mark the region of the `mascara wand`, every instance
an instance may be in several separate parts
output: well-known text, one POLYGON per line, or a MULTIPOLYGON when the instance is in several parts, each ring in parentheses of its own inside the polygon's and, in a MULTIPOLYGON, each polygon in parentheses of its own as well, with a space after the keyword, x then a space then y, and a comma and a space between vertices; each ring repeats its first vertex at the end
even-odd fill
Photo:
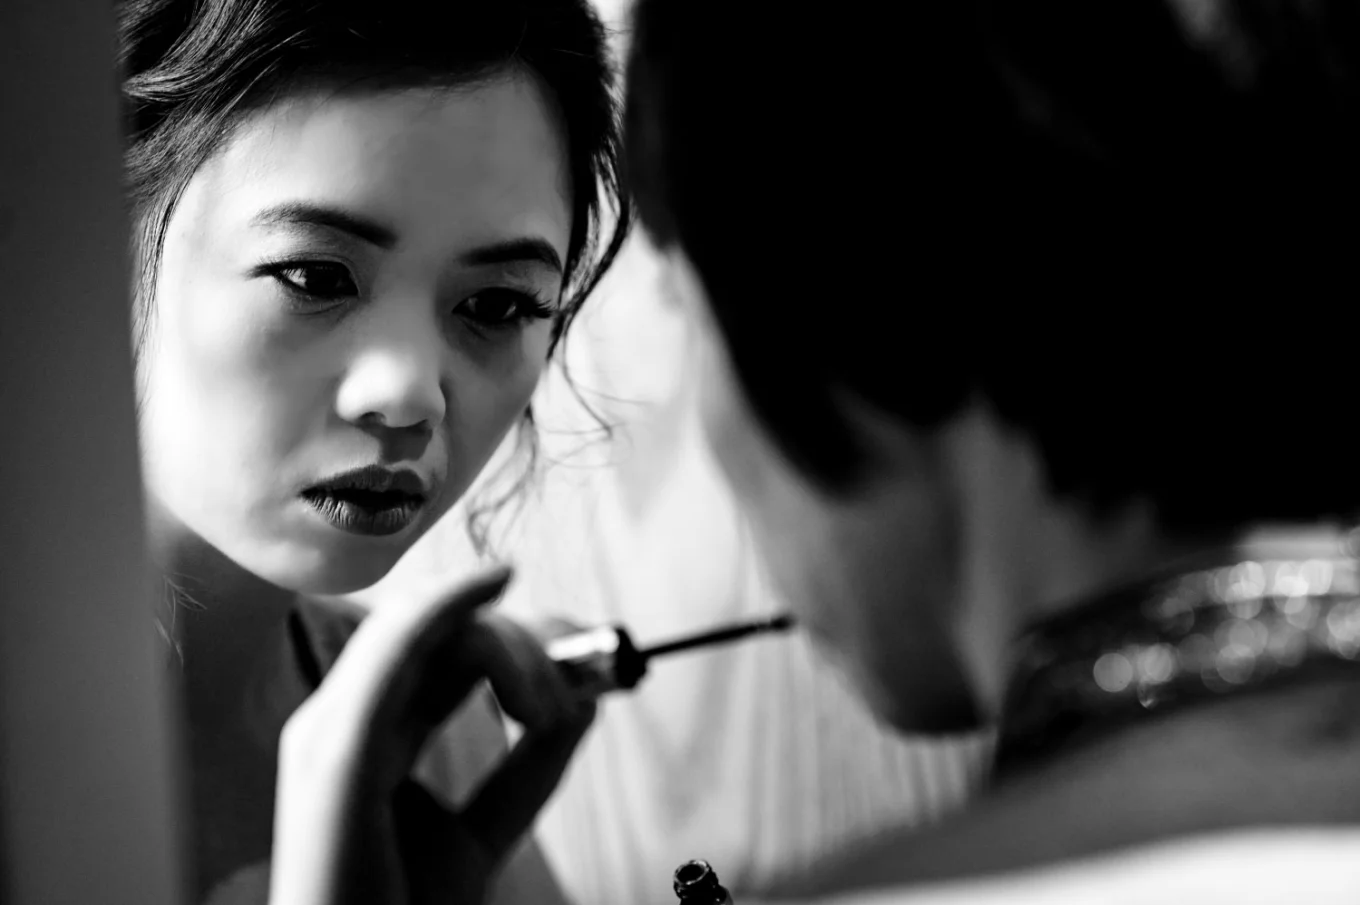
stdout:
POLYGON ((728 643, 753 635, 787 631, 795 624, 791 616, 784 614, 742 622, 640 649, 633 642, 626 629, 620 626, 604 626, 556 639, 547 646, 548 655, 563 669, 571 685, 579 692, 594 697, 609 691, 631 689, 644 677, 650 660, 656 657, 728 643))

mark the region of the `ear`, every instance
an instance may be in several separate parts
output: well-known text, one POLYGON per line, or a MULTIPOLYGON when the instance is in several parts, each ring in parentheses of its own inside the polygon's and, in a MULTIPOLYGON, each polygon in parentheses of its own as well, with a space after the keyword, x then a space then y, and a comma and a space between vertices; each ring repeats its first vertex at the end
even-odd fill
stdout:
MULTIPOLYGON (((882 486, 881 479, 921 475, 937 455, 941 430, 915 426, 842 383, 828 389, 841 428, 850 431, 855 446, 864 459, 864 480, 856 482, 858 489, 848 495, 855 498, 882 486)), ((713 316, 709 295, 699 272, 682 248, 674 246, 656 251, 662 262, 659 274, 660 290, 667 303, 682 311, 696 332, 699 345, 696 364, 698 381, 711 387, 715 381, 720 383, 730 406, 734 401, 743 407, 742 417, 755 423, 755 418, 733 367, 726 341, 713 316)), ((771 436, 766 439, 778 452, 781 448, 771 436)), ((838 491, 829 496, 846 496, 838 491)))
POLYGON ((845 384, 836 384, 829 389, 835 410, 851 433, 865 461, 864 468, 870 489, 882 481, 905 477, 918 478, 936 468, 948 452, 947 437, 951 423, 930 427, 916 425, 876 404, 845 384))

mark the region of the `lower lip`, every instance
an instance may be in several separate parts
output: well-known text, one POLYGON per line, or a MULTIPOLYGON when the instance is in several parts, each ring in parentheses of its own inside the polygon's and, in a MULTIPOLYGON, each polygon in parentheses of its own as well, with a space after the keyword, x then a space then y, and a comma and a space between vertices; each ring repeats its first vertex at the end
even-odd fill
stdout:
POLYGON ((311 509, 332 526, 347 533, 363 536, 382 537, 394 535, 403 531, 415 521, 424 505, 422 500, 412 500, 392 507, 376 508, 359 505, 330 495, 305 494, 302 498, 311 509))

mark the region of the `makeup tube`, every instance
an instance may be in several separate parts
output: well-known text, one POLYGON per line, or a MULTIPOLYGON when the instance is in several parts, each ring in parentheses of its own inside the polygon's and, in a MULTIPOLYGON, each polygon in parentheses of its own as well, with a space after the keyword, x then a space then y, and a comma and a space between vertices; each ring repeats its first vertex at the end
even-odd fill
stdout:
POLYGON ((601 626, 555 639, 547 645, 547 653, 563 670, 574 689, 593 698, 611 691, 633 689, 645 675, 651 658, 730 642, 753 635, 786 631, 794 625, 791 616, 781 615, 769 618, 742 622, 642 649, 638 648, 623 626, 601 626))

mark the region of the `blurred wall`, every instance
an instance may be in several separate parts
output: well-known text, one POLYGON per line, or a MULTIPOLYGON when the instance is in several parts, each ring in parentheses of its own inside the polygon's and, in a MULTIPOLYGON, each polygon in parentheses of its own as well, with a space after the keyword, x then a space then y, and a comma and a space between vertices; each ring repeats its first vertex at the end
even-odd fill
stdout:
POLYGON ((80 0, 8 0, 0 5, 0 397, 0 724, 0 903, 19 905, 172 905, 182 890, 176 833, 164 646, 153 628, 151 585, 145 565, 133 408, 126 253, 128 238, 122 203, 119 101, 114 71, 112 6, 80 0))

